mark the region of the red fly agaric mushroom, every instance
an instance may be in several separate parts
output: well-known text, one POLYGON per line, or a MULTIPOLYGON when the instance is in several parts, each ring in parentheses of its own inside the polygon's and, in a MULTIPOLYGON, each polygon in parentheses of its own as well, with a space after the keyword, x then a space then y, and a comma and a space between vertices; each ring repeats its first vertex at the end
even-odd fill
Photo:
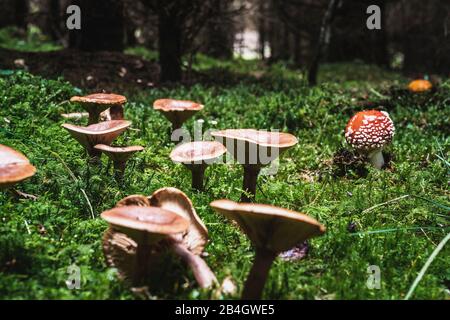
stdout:
POLYGON ((390 118, 388 113, 384 111, 370 110, 359 112, 352 117, 348 123, 345 132, 345 137, 348 143, 359 152, 367 155, 368 159, 375 168, 380 169, 383 167, 384 163, 382 152, 384 146, 391 142, 395 132, 394 122, 390 118))
POLYGON ((0 189, 5 189, 17 183, 34 175, 36 171, 36 169, 23 154, 7 146, 0 144, 0 189))
POLYGON ((154 102, 153 107, 154 109, 159 111, 171 122, 173 131, 180 128, 184 122, 193 116, 197 112, 203 109, 204 107, 203 105, 192 101, 185 100, 163 99, 159 99, 154 102))
POLYGON ((252 129, 228 129, 226 130, 211 132, 211 135, 217 140, 222 143, 238 162, 244 166, 244 175, 243 188, 244 192, 241 198, 241 202, 249 202, 251 198, 246 194, 249 193, 253 199, 256 194, 257 178, 262 167, 268 165, 282 153, 288 149, 296 145, 298 141, 296 137, 287 133, 272 132, 252 129))
POLYGON ((97 157, 101 155, 101 151, 94 148, 95 145, 100 144, 110 145, 112 141, 116 138, 123 132, 131 125, 131 121, 119 120, 113 120, 109 121, 103 122, 97 124, 93 124, 86 127, 83 127, 70 124, 63 124, 62 127, 69 131, 72 137, 78 141, 86 150, 88 154, 92 157, 97 157))
POLYGON ((175 242, 173 242, 172 247, 177 254, 190 266, 197 281, 202 288, 207 288, 212 286, 217 280, 214 274, 200 255, 203 252, 208 240, 208 232, 206 227, 197 214, 191 200, 181 190, 174 188, 168 187, 157 190, 153 193, 149 199, 151 205, 176 213, 190 221, 190 226, 186 232, 174 238, 175 242))
POLYGON ((256 253, 253 265, 245 284, 242 296, 243 299, 260 299, 272 264, 278 254, 292 247, 296 244, 304 241, 312 237, 322 235, 325 231, 325 227, 314 219, 304 214, 289 210, 269 205, 260 204, 238 203, 228 200, 219 200, 211 202, 210 206, 216 211, 237 222, 238 224, 251 241, 256 253))
POLYGON ((203 189, 203 183, 204 173, 208 164, 212 164, 216 161, 226 152, 226 148, 220 143, 216 141, 195 141, 188 143, 180 144, 171 152, 170 157, 172 161, 183 164, 192 172, 192 188, 202 191, 203 189))
MULTIPOLYGON (((157 207, 127 206, 122 206, 111 209, 102 213, 101 217, 109 223, 111 227, 107 232, 117 231, 131 238, 136 244, 135 261, 132 283, 136 285, 144 279, 148 271, 148 261, 153 249, 153 246, 169 235, 174 235, 186 231, 189 226, 189 221, 177 214, 157 207)), ((122 242, 128 242, 128 246, 133 244, 123 236, 122 236, 122 242)))
POLYGON ((142 151, 144 148, 141 146, 116 147, 112 147, 107 145, 102 144, 98 144, 94 146, 95 149, 100 151, 107 155, 112 161, 117 174, 116 175, 118 179, 121 179, 124 175, 125 170, 127 161, 134 155, 134 153, 142 151))
POLYGON ((127 101, 126 97, 120 95, 114 94, 98 93, 89 95, 80 97, 81 96, 75 96, 70 99, 71 102, 79 103, 89 114, 88 124, 98 123, 101 112, 102 112, 109 108, 110 110, 111 120, 123 120, 124 116, 123 111, 123 106, 127 101))
POLYGON ((418 79, 418 80, 411 81, 408 86, 408 89, 412 92, 416 93, 420 93, 428 91, 432 89, 432 84, 430 81, 422 79, 418 79))

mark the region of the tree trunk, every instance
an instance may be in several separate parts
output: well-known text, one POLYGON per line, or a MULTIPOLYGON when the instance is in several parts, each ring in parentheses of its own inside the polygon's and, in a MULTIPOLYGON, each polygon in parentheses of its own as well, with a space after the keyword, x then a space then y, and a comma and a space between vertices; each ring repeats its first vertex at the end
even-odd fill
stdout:
POLYGON ((14 1, 15 9, 15 24, 18 28, 25 29, 27 28, 27 18, 29 9, 29 5, 27 0, 16 0, 14 1))
POLYGON ((330 0, 328 7, 323 17, 321 28, 315 56, 312 62, 308 71, 308 81, 310 86, 313 86, 317 84, 317 77, 319 65, 321 59, 324 53, 324 48, 327 48, 329 43, 331 28, 331 24, 335 14, 334 14, 339 4, 339 0, 330 0))
POLYGON ((81 7, 81 30, 70 30, 71 39, 69 41, 69 47, 79 49, 85 51, 122 51, 124 47, 124 26, 123 1, 119 0, 77 0, 72 3, 81 7))
POLYGON ((161 82, 177 82, 182 80, 182 70, 181 66, 182 52, 181 48, 182 34, 182 26, 176 16, 165 10, 161 10, 159 13, 159 57, 161 69, 161 73, 160 78, 161 82))

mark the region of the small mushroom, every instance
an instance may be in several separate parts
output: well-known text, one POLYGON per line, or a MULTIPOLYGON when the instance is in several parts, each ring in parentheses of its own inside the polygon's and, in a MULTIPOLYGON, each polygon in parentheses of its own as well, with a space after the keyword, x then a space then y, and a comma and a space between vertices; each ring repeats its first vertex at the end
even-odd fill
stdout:
POLYGON ((432 89, 433 87, 432 83, 430 81, 422 79, 418 79, 418 80, 411 81, 408 86, 408 88, 411 92, 416 93, 420 93, 428 91, 432 89))
POLYGON ((110 108, 111 120, 124 120, 124 115, 123 106, 127 101, 126 97, 120 95, 114 94, 98 93, 85 96, 75 96, 70 99, 71 102, 79 103, 85 111, 86 110, 89 114, 88 125, 98 123, 99 121, 100 114, 107 109, 110 108))
POLYGON ((181 235, 177 235, 176 240, 172 246, 174 250, 190 267, 195 277, 201 288, 208 288, 217 283, 217 279, 204 260, 200 256, 203 252, 208 240, 208 232, 206 227, 197 214, 191 200, 181 190, 174 188, 169 187, 156 190, 149 199, 151 205, 176 213, 191 222, 187 231, 181 235))
POLYGON ((203 109, 204 107, 203 105, 192 101, 185 100, 163 99, 159 99, 154 102, 153 106, 154 110, 158 110, 171 122, 173 131, 180 128, 184 122, 193 116, 197 112, 203 109))
POLYGON ((86 127, 83 127, 70 124, 63 124, 62 127, 69 131, 72 137, 78 141, 86 150, 88 154, 92 157, 98 157, 101 155, 101 151, 94 148, 95 145, 100 144, 110 145, 112 141, 116 138, 123 132, 131 125, 131 121, 119 120, 111 120, 113 121, 108 121, 90 125, 86 127))
POLYGON ((394 135, 395 131, 394 123, 390 118, 388 113, 384 111, 370 110, 358 112, 350 119, 345 130, 345 138, 348 143, 359 152, 366 155, 373 166, 378 169, 382 168, 384 164, 384 159, 382 153, 384 146, 390 143, 394 135))
POLYGON ((196 141, 188 143, 180 144, 171 152, 170 157, 172 161, 183 164, 192 172, 192 188, 202 191, 203 189, 203 183, 204 173, 208 165, 216 161, 226 152, 226 148, 220 143, 216 141, 196 141))
POLYGON ((11 186, 34 175, 36 171, 36 169, 23 154, 7 146, 0 144, 0 189, 6 189, 11 186))
POLYGON ((241 202, 250 202, 256 195, 257 178, 262 167, 268 165, 282 153, 288 149, 296 145, 298 141, 296 137, 287 133, 271 132, 252 129, 228 129, 226 130, 211 132, 211 135, 217 140, 222 143, 238 162, 244 166, 243 195, 242 193, 241 202), (247 194, 251 194, 250 198, 247 194))
POLYGON ((272 264, 278 254, 292 247, 296 244, 304 241, 312 237, 320 235, 325 232, 325 227, 314 219, 304 214, 289 210, 269 205, 259 204, 237 203, 229 200, 217 200, 210 204, 213 209, 231 219, 236 221, 250 240, 256 252, 254 263, 245 284, 242 296, 243 299, 260 299, 272 264))
MULTIPOLYGON (((107 231, 106 239, 112 239, 114 243, 109 242, 109 245, 113 245, 121 244, 122 248, 132 250, 133 242, 127 239, 128 236, 137 244, 135 248, 135 263, 132 269, 132 281, 134 285, 139 284, 145 277, 148 271, 149 256, 152 254, 153 246, 169 235, 175 235, 186 231, 189 226, 189 221, 177 214, 157 207, 127 206, 122 206, 111 209, 102 213, 101 217, 108 222, 111 226, 107 231), (117 231, 123 234, 113 237, 107 234, 117 231)), ((110 250, 106 249, 107 253, 110 250)))
POLYGON ((141 146, 114 147, 103 144, 98 144, 94 146, 95 149, 100 151, 107 155, 113 162, 114 167, 116 171, 116 176, 118 179, 122 179, 124 175, 125 170, 127 161, 137 152, 142 151, 144 148, 141 146))

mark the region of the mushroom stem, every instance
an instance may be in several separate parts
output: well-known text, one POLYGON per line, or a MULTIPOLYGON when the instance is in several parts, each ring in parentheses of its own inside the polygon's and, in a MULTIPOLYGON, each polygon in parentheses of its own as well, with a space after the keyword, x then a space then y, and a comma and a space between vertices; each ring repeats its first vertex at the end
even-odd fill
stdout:
POLYGON ((218 283, 217 279, 215 275, 203 259, 197 255, 194 254, 183 246, 182 244, 176 243, 173 246, 174 252, 190 267, 198 283, 201 288, 210 288, 213 284, 218 283))
POLYGON ((244 165, 244 172, 243 189, 244 191, 241 197, 241 202, 251 202, 254 198, 256 194, 257 180, 261 168, 257 166, 248 165, 244 165), (251 194, 252 196, 253 197, 248 197, 247 193, 251 194))
POLYGON ((263 249, 256 249, 256 253, 254 262, 251 270, 246 281, 242 295, 242 300, 257 300, 261 299, 263 290, 271 267, 277 255, 270 251, 263 249))
POLYGON ((373 150, 370 154, 369 152, 368 158, 370 162, 375 168, 380 169, 384 166, 384 159, 382 153, 382 149, 378 149, 374 151, 373 150))
MULTIPOLYGON (((149 257, 151 253, 151 249, 152 249, 150 245, 144 244, 146 239, 144 239, 144 241, 138 244, 137 248, 136 249, 136 271, 132 280, 133 285, 136 286, 140 285, 143 280, 144 279, 145 279, 148 267, 147 262, 149 261, 149 257)), ((144 237, 147 238, 147 236, 144 237)))
POLYGON ((101 113, 96 113, 92 111, 90 111, 89 114, 88 121, 88 125, 95 124, 99 122, 100 114, 101 113))
POLYGON ((124 110, 122 105, 115 105, 110 107, 110 112, 111 120, 123 120, 124 118, 124 110))
POLYGON ((112 164, 114 165, 115 176, 117 180, 122 180, 124 176, 125 172, 126 164, 128 162, 124 161, 122 162, 116 161, 112 164))
POLYGON ((200 164, 194 165, 196 164, 192 165, 189 165, 189 169, 191 170, 192 176, 192 188, 197 190, 199 191, 203 191, 204 187, 203 183, 204 175, 206 169, 206 165, 200 164))

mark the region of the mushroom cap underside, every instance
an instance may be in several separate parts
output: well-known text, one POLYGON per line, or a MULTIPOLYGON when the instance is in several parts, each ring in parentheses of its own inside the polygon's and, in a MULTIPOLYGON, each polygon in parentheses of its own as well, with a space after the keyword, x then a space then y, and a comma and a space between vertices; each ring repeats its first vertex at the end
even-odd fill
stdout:
POLYGON ((229 200, 216 200, 210 204, 212 208, 229 218, 236 221, 249 238, 254 246, 277 253, 287 250, 295 245, 312 237, 320 235, 325 232, 325 227, 313 218, 301 213, 269 205, 259 204, 239 203, 229 200))
POLYGON ((10 186, 34 175, 36 171, 36 169, 23 154, 7 146, 0 145, 0 188, 5 188, 10 186))
POLYGON ((187 195, 177 188, 168 187, 162 188, 156 191, 148 198, 151 205, 157 207, 176 213, 186 219, 190 222, 189 228, 186 233, 182 235, 182 241, 187 248, 193 253, 198 255, 202 253, 208 241, 208 232, 206 227, 198 215, 191 201, 187 196, 187 195))
POLYGON ((212 161, 222 156, 226 151, 226 147, 219 142, 215 141, 195 141, 193 142, 181 144, 174 148, 170 154, 171 160, 178 163, 201 163, 205 161, 212 161))

